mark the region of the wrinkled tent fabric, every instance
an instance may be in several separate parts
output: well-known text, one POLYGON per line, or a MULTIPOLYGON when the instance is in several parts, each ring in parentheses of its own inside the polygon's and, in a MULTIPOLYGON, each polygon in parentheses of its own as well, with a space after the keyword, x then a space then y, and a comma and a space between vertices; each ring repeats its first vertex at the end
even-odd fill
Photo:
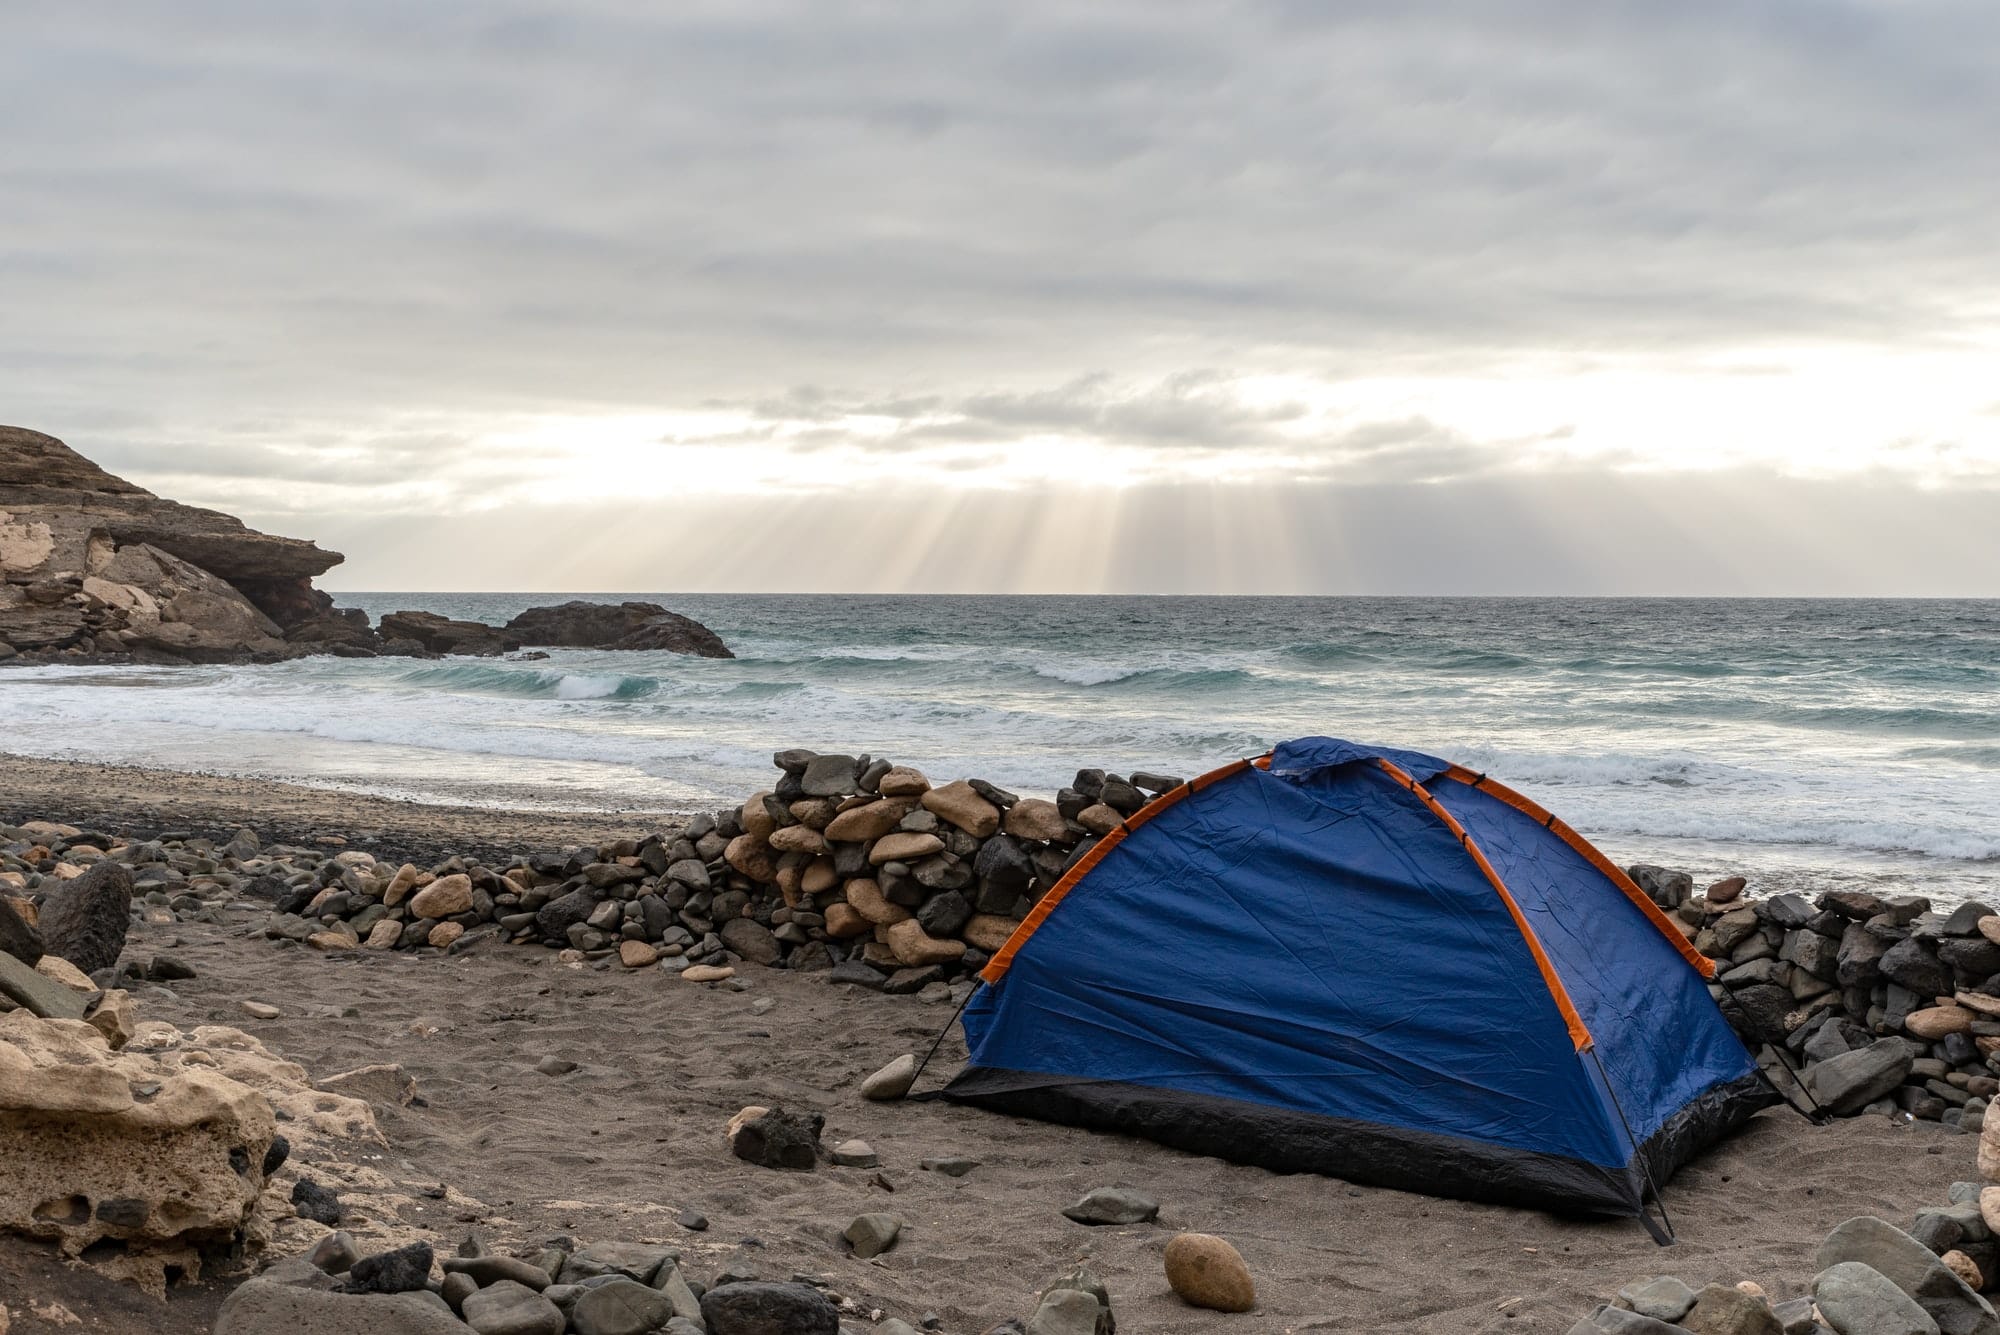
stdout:
POLYGON ((1169 796, 1131 822, 1113 847, 1060 883, 993 962, 963 1016, 970 1060, 942 1097, 1020 1115, 1138 1134, 1181 1148, 1284 1171, 1314 1171, 1369 1184, 1573 1213, 1639 1216, 1652 1185, 1776 1097, 1706 989, 1705 964, 1584 841, 1508 791, 1433 756, 1308 737, 1169 796))

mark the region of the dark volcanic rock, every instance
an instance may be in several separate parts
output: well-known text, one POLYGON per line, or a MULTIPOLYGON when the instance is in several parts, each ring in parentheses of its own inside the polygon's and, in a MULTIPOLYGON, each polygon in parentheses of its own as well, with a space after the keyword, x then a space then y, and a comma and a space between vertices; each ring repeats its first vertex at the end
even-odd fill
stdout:
POLYGON ((548 940, 565 940, 570 927, 586 921, 604 897, 605 893, 587 885, 556 898, 542 907, 536 914, 536 928, 548 940))
POLYGON ((45 954, 42 939, 37 928, 26 921, 10 906, 4 898, 0 898, 0 953, 5 953, 31 967, 45 954))
POLYGON ((838 1335, 840 1326, 838 1310, 824 1294, 807 1285, 750 1281, 722 1284, 708 1290, 700 1299, 701 1313, 710 1335, 838 1335))
POLYGON ((69 961, 86 974, 114 966, 123 950, 129 926, 133 888, 130 874, 122 864, 104 860, 83 875, 56 888, 40 911, 40 930, 45 951, 69 961))
POLYGON ((1942 963, 1930 945, 1915 937, 1895 943, 1878 961, 1880 972, 1894 982, 1922 996, 1949 994, 1953 989, 1953 977, 1950 969, 1942 963))
POLYGON ((302 1176, 295 1184, 290 1199, 298 1216, 332 1227, 337 1227, 342 1221, 343 1209, 337 1193, 302 1176))
POLYGON ((822 1156, 819 1137, 824 1125, 824 1117, 816 1113, 797 1113, 774 1108, 736 1127, 730 1137, 731 1150, 739 1159, 768 1168, 811 1171, 822 1156))
POLYGON ((354 1262, 348 1273, 347 1291, 359 1293, 392 1293, 411 1292, 426 1288, 433 1262, 432 1248, 427 1243, 417 1242, 386 1252, 366 1257, 354 1262))
POLYGON ((491 656, 521 648, 521 642, 517 637, 479 622, 451 619, 435 613, 405 610, 388 614, 381 619, 378 630, 384 641, 407 640, 415 642, 430 653, 491 656))
POLYGON ((558 605, 530 608, 509 621, 504 629, 525 644, 543 646, 666 651, 716 658, 734 657, 718 636, 697 621, 671 612, 656 603, 633 601, 611 604, 575 600, 558 605))

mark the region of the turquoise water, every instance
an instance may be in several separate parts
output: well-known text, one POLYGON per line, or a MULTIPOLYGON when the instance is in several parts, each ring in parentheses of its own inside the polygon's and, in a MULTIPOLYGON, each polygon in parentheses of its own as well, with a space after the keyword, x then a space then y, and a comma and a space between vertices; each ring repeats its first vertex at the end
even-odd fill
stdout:
MULTIPOLYGON (((315 659, 263 668, 29 669, 0 674, 0 749, 259 774, 434 800, 624 807, 709 804, 767 783, 771 750, 790 745, 885 754, 941 775, 975 774, 1023 791, 1051 792, 1080 764, 1193 773, 1301 733, 1331 733, 1429 750, 1494 773, 1562 814, 1620 858, 1673 861, 1705 874, 1744 871, 1772 886, 1868 883, 1953 897, 2000 891, 2000 603, 1951 601, 701 596, 639 594, 672 607, 708 623, 739 653, 734 661, 560 650, 545 662, 315 659)), ((389 594, 343 595, 376 615, 408 606, 495 621, 568 595, 389 594)))

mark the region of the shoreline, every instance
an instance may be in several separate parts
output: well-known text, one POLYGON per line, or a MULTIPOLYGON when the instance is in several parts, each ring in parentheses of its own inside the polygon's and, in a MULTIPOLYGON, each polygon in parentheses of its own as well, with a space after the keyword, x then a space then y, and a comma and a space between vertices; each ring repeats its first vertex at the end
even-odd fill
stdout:
POLYGON ((594 844, 636 836, 689 816, 689 810, 599 809, 572 812, 518 807, 440 804, 367 795, 287 781, 129 765, 51 759, 0 752, 0 824, 36 820, 97 825, 149 834, 181 829, 226 840, 238 826, 252 826, 264 839, 310 847, 336 837, 346 846, 410 860, 435 860, 450 853, 511 852, 527 845, 547 848, 594 844))

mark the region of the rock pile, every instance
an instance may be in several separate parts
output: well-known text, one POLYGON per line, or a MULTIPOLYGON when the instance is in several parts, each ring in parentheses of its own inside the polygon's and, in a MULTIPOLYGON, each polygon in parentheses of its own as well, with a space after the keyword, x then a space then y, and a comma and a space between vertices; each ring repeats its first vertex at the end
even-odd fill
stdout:
POLYGON ((378 863, 369 853, 246 847, 233 850, 202 842, 126 845, 109 855, 134 862, 140 890, 159 885, 173 908, 198 909, 202 888, 222 885, 273 901, 266 934, 325 950, 455 948, 486 935, 572 951, 629 968, 661 968, 697 982, 724 979, 740 963, 830 973, 834 981, 888 992, 946 994, 946 982, 981 967, 1005 942, 1039 898, 1105 834, 1179 780, 1083 769, 1055 800, 1022 798, 976 778, 934 786, 920 771, 883 760, 789 749, 776 755, 780 781, 741 804, 652 834, 594 848, 524 854, 499 862, 454 856, 427 867, 378 863), (174 869, 177 854, 194 875, 174 869))
POLYGON ((1672 1276, 1655 1277, 1625 1285, 1611 1301, 1571 1328, 1571 1335, 1854 1335, 2000 1335, 2000 1315, 1976 1289, 1977 1274, 1970 1273, 1961 1252, 1940 1257, 1913 1236, 1878 1218, 1860 1215, 1837 1226, 1816 1249, 1813 1275, 1803 1296, 1773 1303, 1758 1282, 1711 1283, 1698 1290, 1672 1276))
MULTIPOLYGON (((917 1335, 918 1327, 860 1304, 821 1276, 800 1274, 778 1282, 723 1264, 706 1283, 692 1275, 692 1259, 676 1248, 649 1243, 600 1242, 580 1245, 568 1235, 545 1238, 508 1254, 491 1251, 470 1236, 450 1255, 440 1256, 436 1245, 422 1241, 370 1256, 358 1256, 353 1239, 338 1231, 323 1238, 307 1256, 279 1263, 236 1290, 222 1308, 215 1335, 260 1335, 286 1328, 331 1335, 535 1335, 848 1335, 868 1329, 882 1335, 917 1335)), ((1114 1335, 1110 1295, 1095 1274, 1080 1266, 1047 1287, 1026 1323, 1010 1320, 990 1328, 989 1335, 1114 1335)), ((890 1231, 893 1217, 864 1215, 849 1232, 890 1231)), ((938 1318, 926 1316, 921 1329, 937 1330, 938 1318)))
POLYGON ((1752 1045, 1779 1044, 1803 1071, 1806 1090, 1834 1115, 1893 1112, 1979 1131, 1989 1102, 2000 1089, 2000 914, 1980 903, 1968 903, 1939 914, 1925 898, 1831 890, 1810 901, 1797 893, 1750 900, 1741 878, 1725 879, 1697 896, 1689 876, 1643 864, 1630 869, 1634 879, 1719 968, 1712 990, 1737 1031, 1752 1045))

